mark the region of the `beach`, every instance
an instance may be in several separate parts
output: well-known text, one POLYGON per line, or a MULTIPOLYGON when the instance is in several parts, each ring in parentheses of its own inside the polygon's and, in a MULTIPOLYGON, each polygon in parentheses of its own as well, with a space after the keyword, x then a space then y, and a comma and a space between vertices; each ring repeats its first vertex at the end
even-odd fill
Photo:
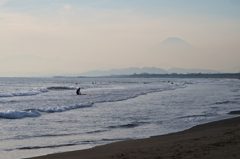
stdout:
POLYGON ((95 147, 90 149, 68 152, 48 155, 39 157, 35 157, 31 159, 145 159, 177 159, 182 158, 186 159, 191 158, 199 158, 203 159, 212 158, 224 159, 239 158, 240 156, 240 117, 235 117, 237 118, 228 119, 209 123, 196 126, 190 129, 181 132, 169 134, 168 135, 156 136, 145 139, 131 140, 127 141, 123 141, 95 147))

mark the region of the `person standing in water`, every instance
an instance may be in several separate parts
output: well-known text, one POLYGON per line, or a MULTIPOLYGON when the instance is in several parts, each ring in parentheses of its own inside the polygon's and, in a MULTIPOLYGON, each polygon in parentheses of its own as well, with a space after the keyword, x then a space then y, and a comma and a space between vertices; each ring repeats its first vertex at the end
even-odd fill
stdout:
POLYGON ((80 88, 81 87, 79 87, 76 92, 77 95, 81 95, 80 88))

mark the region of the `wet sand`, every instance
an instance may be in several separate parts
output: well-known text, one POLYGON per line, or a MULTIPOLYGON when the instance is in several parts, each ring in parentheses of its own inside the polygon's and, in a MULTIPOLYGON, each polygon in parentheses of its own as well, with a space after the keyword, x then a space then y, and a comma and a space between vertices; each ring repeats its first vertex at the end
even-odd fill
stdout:
MULTIPOLYGON (((240 158, 240 117, 236 117, 238 118, 229 119, 196 126, 188 130, 177 133, 153 137, 145 139, 134 140, 112 143, 107 145, 99 146, 89 149, 70 152, 61 153, 38 157, 32 158, 33 159, 182 159, 194 159, 192 158, 207 159, 213 158, 220 159, 235 159, 240 158)), ((235 112, 229 114, 237 114, 235 112)))

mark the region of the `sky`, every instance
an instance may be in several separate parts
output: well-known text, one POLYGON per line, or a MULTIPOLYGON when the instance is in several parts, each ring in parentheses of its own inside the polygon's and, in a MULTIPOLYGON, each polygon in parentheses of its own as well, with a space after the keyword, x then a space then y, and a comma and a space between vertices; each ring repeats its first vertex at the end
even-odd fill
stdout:
MULTIPOLYGON (((48 59, 60 58, 73 64, 68 66, 68 65, 53 67, 49 64, 47 68, 42 66, 35 67, 31 67, 30 62, 25 62, 26 67, 20 69, 19 64, 16 62, 0 70, 1 71, 36 71, 56 69, 68 71, 79 72, 94 70, 102 70, 117 69, 131 67, 156 67, 166 69, 173 67, 179 67, 205 69, 226 70, 236 67, 240 67, 240 0, 0 0, 0 59, 4 59, 10 56, 26 54, 48 59), (176 37, 181 39, 200 50, 197 56, 204 59, 197 65, 183 65, 187 61, 179 60, 172 60, 168 58, 163 62, 155 59, 165 59, 167 52, 158 55, 154 54, 150 55, 154 62, 145 59, 151 53, 147 52, 152 48, 170 37, 176 37), (164 62, 170 65, 163 65, 164 62)), ((199 59, 189 59, 193 63, 199 59)), ((180 55, 184 52, 177 52, 176 54, 180 55)))

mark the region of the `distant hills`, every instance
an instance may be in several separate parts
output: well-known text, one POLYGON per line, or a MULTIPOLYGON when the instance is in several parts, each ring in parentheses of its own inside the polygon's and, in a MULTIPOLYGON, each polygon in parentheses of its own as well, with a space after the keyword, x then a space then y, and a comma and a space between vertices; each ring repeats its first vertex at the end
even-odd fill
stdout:
POLYGON ((160 68, 150 67, 152 68, 148 67, 139 68, 137 67, 130 67, 132 68, 118 69, 114 69, 107 71, 98 71, 100 70, 85 72, 86 73, 81 73, 80 76, 103 76, 120 75, 128 75, 136 73, 137 74, 143 73, 158 74, 164 74, 169 73, 165 70, 160 68))
POLYGON ((137 67, 130 67, 132 68, 118 69, 114 69, 107 71, 101 71, 99 70, 91 71, 79 74, 81 76, 86 76, 90 77, 95 76, 107 76, 120 75, 124 75, 141 74, 147 74, 145 73, 152 74, 161 74, 176 73, 180 74, 195 73, 220 73, 220 72, 215 70, 197 69, 190 69, 176 68, 172 68, 168 70, 160 69, 162 68, 148 67, 139 68, 137 67))
POLYGON ((205 74, 226 73, 239 73, 238 69, 237 69, 238 67, 232 69, 236 70, 232 72, 228 71, 224 72, 215 70, 205 69, 189 69, 177 68, 173 68, 166 70, 160 68, 150 67, 145 67, 141 68, 135 67, 130 67, 132 68, 118 69, 114 69, 107 71, 96 70, 94 71, 90 71, 82 73, 70 73, 66 71, 53 70, 43 71, 29 72, 31 71, 19 72, 10 71, 8 72, 0 72, 0 77, 48 77, 57 76, 74 77, 83 76, 90 77, 107 76, 124 75, 143 74, 175 74, 173 73, 181 74, 200 73, 205 74))
MULTIPOLYGON (((94 63, 83 61, 68 61, 57 57, 53 58, 44 58, 34 55, 24 54, 18 55, 14 55, 1 59, 0 60, 0 77, 42 77, 63 76, 70 77, 85 76, 89 77, 106 76, 122 75, 143 74, 170 74, 175 73, 179 74, 200 73, 208 74, 221 73, 240 73, 240 65, 237 64, 237 66, 227 70, 196 69, 184 69, 187 68, 212 68, 209 64, 213 63, 213 58, 205 56, 203 58, 201 55, 203 52, 199 49, 193 46, 187 42, 179 38, 172 37, 167 39, 147 50, 146 52, 137 54, 134 58, 138 62, 142 64, 137 66, 150 66, 141 68, 137 67, 133 67, 120 69, 113 69, 105 71, 101 70, 93 70, 97 68, 101 69, 101 67, 96 67, 101 65, 101 63, 94 63)), ((220 63, 215 58, 214 61, 220 63)))
MULTIPOLYGON (((150 63, 154 66, 159 66, 157 67, 144 67, 142 68, 134 67, 122 69, 115 69, 107 71, 102 71, 98 70, 81 73, 80 76, 100 76, 123 75, 130 75, 135 73, 138 74, 144 73, 155 74, 159 74, 176 73, 180 74, 195 73, 219 73, 224 71, 213 70, 207 69, 183 69, 191 67, 194 68, 199 68, 203 63, 207 61, 207 57, 206 59, 201 58, 201 50, 195 47, 183 40, 175 37, 171 37, 154 46, 148 50, 146 52, 141 58, 145 60, 146 63, 150 63), (167 70, 161 69, 162 65, 165 68, 172 68, 167 70), (180 67, 181 68, 175 68, 176 65, 180 67)), ((233 69, 237 71, 237 68, 233 69)))
MULTIPOLYGON (((222 72, 214 70, 200 69, 189 69, 177 68, 173 68, 166 70, 160 68, 152 67, 146 67, 140 68, 136 67, 132 67, 130 68, 118 69, 114 69, 107 71, 95 70, 82 73, 70 73, 66 71, 53 70, 43 71, 39 71, 33 72, 29 71, 21 72, 12 71, 6 72, 0 72, 0 77, 43 77, 62 76, 71 77, 84 76, 89 77, 108 76, 123 75, 142 74, 170 74, 175 73, 179 74, 198 73, 212 73, 210 74, 217 73, 222 73, 222 72)), ((238 71, 234 72, 238 74, 238 71)))

